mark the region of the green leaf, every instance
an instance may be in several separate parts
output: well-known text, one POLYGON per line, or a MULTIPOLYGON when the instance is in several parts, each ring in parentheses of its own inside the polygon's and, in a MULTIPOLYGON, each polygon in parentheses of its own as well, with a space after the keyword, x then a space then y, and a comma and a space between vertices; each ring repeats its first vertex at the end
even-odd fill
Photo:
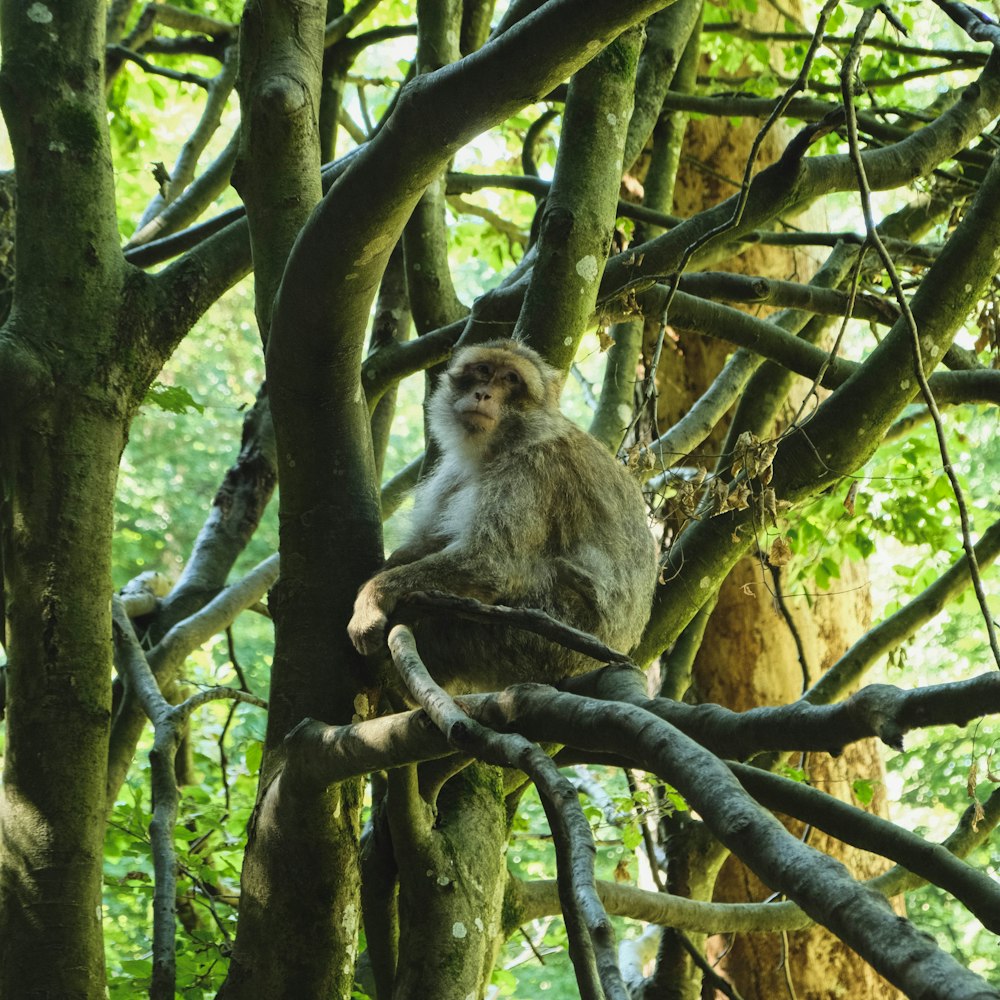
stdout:
POLYGON ((259 773, 262 759, 263 743, 255 741, 250 743, 246 751, 245 758, 245 762, 248 770, 251 775, 259 773))
POLYGON ((137 960, 125 959, 120 962, 121 971, 139 979, 144 979, 148 978, 151 972, 151 962, 144 960, 137 960))
POLYGON ((665 796, 677 812, 686 812, 688 809, 688 805, 685 799, 677 792, 671 789, 665 789, 665 796))
POLYGON ((168 386, 158 382, 154 382, 143 400, 143 405, 155 407, 176 414, 183 414, 192 409, 199 413, 203 413, 205 409, 203 405, 194 400, 188 390, 181 386, 168 386))
POLYGON ((501 996, 511 996, 517 988, 518 980, 511 971, 501 968, 495 967, 491 977, 491 984, 498 989, 501 996))
POLYGON ((869 779, 856 779, 852 784, 852 790, 856 798, 861 805, 866 806, 872 802, 875 792, 875 783, 869 779))
POLYGON ((624 848, 628 851, 632 851, 636 850, 642 841, 642 834, 638 824, 630 823, 623 828, 622 833, 622 841, 624 848))

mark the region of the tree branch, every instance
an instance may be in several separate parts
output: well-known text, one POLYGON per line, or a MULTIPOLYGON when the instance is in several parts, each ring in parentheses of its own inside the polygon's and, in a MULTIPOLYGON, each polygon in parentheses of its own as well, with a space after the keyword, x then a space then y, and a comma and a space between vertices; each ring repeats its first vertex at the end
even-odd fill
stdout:
POLYGON ((752 766, 730 763, 730 768, 742 784, 762 805, 810 824, 855 847, 890 858, 914 874, 944 889, 961 902, 986 926, 996 933, 1000 928, 1000 890, 989 876, 965 864, 943 846, 930 843, 890 822, 809 786, 752 766))
MULTIPOLYGON (((804 699, 814 704, 828 704, 852 687, 881 656, 898 647, 938 614, 971 583, 967 556, 964 552, 935 582, 888 618, 867 631, 838 659, 805 695, 804 699)), ((981 568, 989 566, 1000 554, 1000 520, 989 526, 975 546, 977 561, 981 568)))
POLYGON ((597 895, 594 879, 595 849, 589 825, 580 805, 576 790, 539 746, 516 734, 494 732, 469 718, 431 678, 418 654, 412 633, 406 626, 396 625, 389 631, 389 646, 395 663, 409 691, 428 714, 453 748, 491 763, 522 770, 534 781, 552 830, 560 878, 560 896, 570 944, 569 948, 583 1000, 629 1000, 615 957, 613 929, 597 895))

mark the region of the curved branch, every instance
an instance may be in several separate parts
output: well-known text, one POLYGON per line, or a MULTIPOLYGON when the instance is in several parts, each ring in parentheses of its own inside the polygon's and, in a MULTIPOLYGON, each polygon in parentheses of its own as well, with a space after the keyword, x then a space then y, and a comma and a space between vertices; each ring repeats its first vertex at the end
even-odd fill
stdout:
MULTIPOLYGON (((852 298, 845 291, 762 276, 721 272, 701 272, 681 276, 677 287, 700 298, 715 301, 719 300, 749 304, 763 304, 800 309, 816 314, 845 317, 852 298)), ((853 301, 852 318, 883 324, 892 324, 899 317, 899 309, 884 299, 872 295, 858 294, 853 301)))
MULTIPOLYGON (((835 930, 888 977, 912 988, 930 981, 894 958, 902 954, 886 940, 899 942, 898 934, 909 939, 907 956, 935 969, 957 992, 930 991, 928 997, 975 997, 980 986, 972 976, 963 981, 951 959, 921 945, 912 928, 861 894, 836 863, 823 858, 763 818, 730 800, 713 758, 677 736, 666 738, 666 732, 657 729, 645 712, 634 716, 626 705, 580 702, 538 686, 523 686, 495 696, 460 699, 462 704, 493 726, 513 726, 523 733, 574 744, 607 749, 667 777, 710 823, 717 834, 750 863, 777 867, 765 877, 769 884, 779 889, 789 876, 795 882, 785 889, 816 919, 835 930), (789 854, 756 840, 757 836, 787 838, 793 846, 789 854), (862 929, 851 925, 855 918, 862 919, 873 936, 866 940, 862 929), (825 896, 829 892, 840 896, 838 904, 825 896), (803 879, 795 879, 792 873, 801 867, 803 879)), ((334 730, 314 723, 303 726, 289 738, 298 745, 295 753, 290 746, 290 762, 317 773, 318 739, 326 749, 353 744, 357 747, 396 746, 404 730, 440 755, 447 745, 437 734, 429 734, 419 715, 414 713, 334 730), (362 732, 371 732, 372 737, 361 740, 362 732)), ((986 675, 995 697, 1000 691, 996 675, 986 675)), ((784 724, 774 719, 766 725, 773 731, 784 724)), ((926 847, 933 856, 938 849, 926 847)))
MULTIPOLYGON (((764 903, 719 903, 698 901, 670 893, 645 890, 631 886, 598 880, 596 884, 599 896, 608 913, 662 926, 702 933, 746 933, 775 932, 806 929, 815 923, 795 904, 788 902, 764 903)), ((516 926, 560 911, 556 881, 541 879, 522 881, 511 878, 508 890, 508 903, 517 921, 516 926)))
POLYGON ((538 746, 516 733, 494 732, 468 717, 430 676, 418 654, 413 634, 406 626, 396 625, 390 630, 388 643, 393 659, 409 689, 453 748, 491 763, 524 771, 535 783, 553 834, 559 873, 559 892, 569 939, 569 948, 583 1000, 629 1000, 616 960, 613 929, 597 895, 594 877, 595 848, 589 825, 574 787, 560 772, 549 756, 538 746))
POLYGON ((805 912, 832 931, 889 980, 905 992, 933 1000, 977 1000, 987 994, 983 980, 960 965, 907 921, 900 919, 879 895, 855 882, 843 866, 792 836, 776 819, 751 801, 724 764, 672 727, 659 728, 649 713, 621 705, 581 700, 537 686, 526 685, 508 690, 490 704, 500 713, 487 721, 495 728, 514 727, 520 732, 566 743, 604 749, 631 760, 669 781, 698 813, 714 834, 776 891, 785 893, 802 907, 805 912))
POLYGON ((866 686, 843 701, 830 705, 817 705, 803 699, 788 705, 761 707, 738 713, 714 704, 690 705, 661 698, 648 699, 642 672, 614 666, 564 682, 563 687, 569 691, 629 702, 670 723, 719 756, 746 759, 764 750, 822 751, 836 755, 853 742, 875 736, 891 747, 901 750, 903 737, 909 730, 937 725, 964 725, 973 719, 1000 713, 1000 674, 993 672, 965 680, 907 690, 884 684, 866 686))
POLYGON ((211 601, 194 614, 172 627, 148 655, 156 675, 168 672, 177 666, 192 651, 232 623, 240 612, 258 602, 279 577, 279 555, 271 555, 237 582, 225 588, 211 601))
POLYGON ((149 753, 151 772, 153 810, 150 822, 150 840, 154 866, 152 982, 150 988, 150 1000, 170 1000, 175 996, 176 974, 176 957, 177 859, 174 837, 180 799, 175 768, 175 759, 187 719, 195 709, 214 700, 229 698, 267 708, 265 703, 246 692, 227 688, 217 688, 197 693, 178 706, 171 705, 161 693, 158 682, 140 645, 121 600, 116 597, 112 599, 113 635, 117 664, 126 675, 154 729, 153 745, 149 753))
POLYGON ((890 858, 916 875, 944 889, 961 902, 989 929, 1000 932, 1000 890, 989 876, 967 865, 942 845, 929 842, 876 815, 867 812, 814 788, 755 767, 730 762, 730 768, 744 787, 762 804, 769 808, 804 821, 855 847, 890 858))
MULTIPOLYGON (((875 350, 817 410, 809 421, 783 438, 773 465, 773 488, 778 499, 795 502, 812 495, 841 476, 855 471, 873 454, 886 431, 918 389, 910 373, 914 351, 908 324, 898 320, 875 350)), ((973 203, 932 266, 910 306, 919 330, 925 369, 934 370, 971 305, 984 294, 994 275, 996 246, 993 235, 1000 226, 1000 161, 994 160, 973 203)), ((694 522, 670 548, 667 582, 658 589, 648 630, 635 656, 646 662, 672 642, 755 539, 752 510, 694 522)), ((955 107, 932 124, 891 149, 862 153, 872 189, 914 165, 896 163, 903 151, 912 153, 917 171, 963 133, 968 139, 986 118, 1000 108, 1000 58, 993 55, 977 86, 968 88, 959 110, 949 123, 955 131, 941 135, 940 127, 955 107)), ((751 223, 757 211, 779 194, 773 187, 781 177, 781 162, 755 180, 742 224, 751 223), (761 194, 755 202, 754 191, 770 172, 761 194)), ((801 162, 795 173, 798 178, 836 177, 853 170, 848 158, 820 157, 801 162)), ((684 226, 651 243, 668 240, 684 226)), ((613 274, 612 260, 605 275, 613 274)), ((709 222, 716 209, 699 226, 709 222)))
MULTIPOLYGON (((962 98, 925 127, 884 148, 866 150, 862 155, 873 191, 901 186, 932 171, 939 163, 966 147, 1000 111, 1000 61, 993 55, 977 81, 962 92, 962 98)), ((725 233, 727 239, 735 238, 794 208, 831 192, 853 190, 855 179, 852 165, 846 153, 798 159, 783 158, 756 176, 739 226, 725 233)), ((686 247, 730 217, 739 197, 735 195, 711 209, 701 213, 667 233, 610 260, 605 273, 602 295, 640 277, 669 273, 675 270, 686 247)), ((766 102, 770 112, 774 102, 766 102)))

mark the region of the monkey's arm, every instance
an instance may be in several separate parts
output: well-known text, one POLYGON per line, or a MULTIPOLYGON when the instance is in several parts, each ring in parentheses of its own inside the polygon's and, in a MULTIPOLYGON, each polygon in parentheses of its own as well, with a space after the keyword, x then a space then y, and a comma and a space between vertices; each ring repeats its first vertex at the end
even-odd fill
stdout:
POLYGON ((392 566, 378 573, 362 587, 355 602, 353 615, 348 627, 349 636, 356 649, 363 654, 373 654, 385 646, 388 619, 401 596, 418 591, 437 590, 474 598, 487 603, 492 603, 502 591, 504 573, 498 574, 492 560, 472 557, 463 547, 452 545, 442 550, 429 554, 412 562, 392 566))
POLYGON ((405 562, 394 553, 389 565, 360 588, 348 630, 352 642, 361 653, 371 654, 384 646, 387 621, 400 597, 416 591, 437 590, 494 604, 498 597, 533 589, 539 570, 538 556, 549 530, 547 519, 550 506, 540 494, 534 477, 503 474, 494 482, 487 471, 484 475, 473 506, 465 507, 470 498, 446 498, 435 525, 425 522, 426 543, 418 533, 406 547, 409 555, 425 550, 427 554, 405 562), (460 521, 464 526, 456 538, 443 546, 441 525, 460 521), (450 510, 447 500, 454 499, 450 510))
POLYGON ((386 560, 382 568, 381 572, 416 562, 444 549, 448 540, 440 536, 432 536, 426 538, 410 540, 397 547, 386 560))

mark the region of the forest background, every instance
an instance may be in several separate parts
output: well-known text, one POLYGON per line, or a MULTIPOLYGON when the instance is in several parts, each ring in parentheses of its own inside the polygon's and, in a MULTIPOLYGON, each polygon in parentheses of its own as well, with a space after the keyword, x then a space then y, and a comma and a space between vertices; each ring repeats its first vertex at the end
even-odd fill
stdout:
MULTIPOLYGON (((993 27, 962 4, 700 5, 622 4, 618 21, 587 3, 367 2, 302 5, 286 24, 278 4, 191 3, 3 7, 3 110, 20 172, 1 186, 5 256, 0 366, 7 700, 0 915, 5 949, 0 998, 130 996, 279 996, 266 978, 232 974, 270 961, 286 995, 618 996, 611 954, 630 997, 827 996, 840 980, 867 996, 998 996, 994 740, 998 693, 987 606, 996 596, 997 437, 996 118, 1000 108, 993 27), (277 456, 266 410, 261 332, 282 321, 295 367, 310 368, 310 324, 333 342, 347 264, 325 257, 289 281, 321 194, 319 162, 344 164, 382 131, 404 83, 484 49, 533 12, 615 44, 603 60, 563 54, 536 98, 477 127, 438 168, 403 143, 424 198, 352 320, 376 333, 345 352, 373 401, 370 444, 351 413, 332 408, 332 432, 372 458, 374 473, 325 444, 305 468, 313 489, 364 495, 380 481, 386 552, 399 540, 424 449, 422 370, 445 359, 457 336, 513 329, 510 292, 533 269, 520 327, 568 376, 562 407, 643 475, 664 561, 657 617, 637 660, 661 659, 650 692, 694 706, 792 706, 785 717, 663 715, 722 758, 755 758, 781 779, 780 789, 747 788, 788 820, 795 839, 846 861, 861 879, 912 869, 904 912, 934 943, 920 960, 946 977, 919 995, 902 973, 911 939, 875 938, 864 963, 831 935, 783 915, 765 938, 754 928, 772 895, 713 840, 722 832, 682 790, 686 776, 624 760, 611 746, 579 746, 563 760, 596 844, 597 891, 613 918, 616 947, 582 899, 577 929, 563 927, 554 856, 581 835, 550 830, 543 800, 489 768, 453 777, 437 818, 457 823, 450 852, 482 788, 506 805, 491 834, 507 862, 478 900, 439 900, 426 928, 402 862, 417 870, 439 851, 437 823, 384 816, 385 791, 420 755, 357 767, 290 817, 251 816, 285 766, 283 736, 304 717, 345 724, 372 714, 337 611, 378 559, 372 525, 342 562, 359 508, 330 511, 342 527, 319 546, 309 599, 277 628, 322 617, 319 653, 285 647, 286 679, 274 698, 275 630, 263 602, 278 573, 277 456), (841 465, 798 477, 816 443, 781 459, 810 417, 837 438, 819 403, 853 375, 862 362, 880 399, 841 465), (112 494, 75 489, 70 454, 95 438, 83 400, 113 395, 120 440, 105 442, 104 480, 128 431, 113 497, 114 531, 64 543, 112 494), (915 394, 903 301, 940 341, 936 407, 915 394), (262 906, 240 907, 241 879, 277 880, 298 864, 287 888, 291 926, 276 935, 262 906), (462 980, 442 930, 492 907, 501 913, 462 980), (925 701, 852 702, 847 716, 808 715, 877 680, 929 695, 925 701), (89 757, 73 747, 89 672, 109 720, 89 757), (650 896, 761 904, 757 912, 659 910, 650 896), (100 835, 101 927, 85 929, 92 885, 79 870, 100 835), (586 247, 611 269, 582 296, 571 282, 586 247), (54 167, 39 152, 93 142, 104 152, 54 167), (729 488, 737 430, 754 430, 741 448, 747 497, 729 488), (629 281, 647 242, 675 231, 683 235, 629 281), (274 823, 257 844, 284 857, 247 862, 247 830, 274 823), (25 348, 65 390, 38 396, 25 348), (344 873, 342 851, 362 872, 332 904, 329 883, 344 873), (950 844, 966 861, 945 860, 896 831, 950 844), (853 151, 883 152, 868 164, 872 190, 860 194, 853 151), (886 365, 873 350, 900 327, 901 362, 886 365), (314 88, 301 106, 274 82, 302 77, 314 88), (238 254, 245 200, 257 272, 238 254), (544 217, 576 212, 566 249, 544 217), (67 93, 90 95, 88 126, 66 111, 67 93), (119 592, 112 689, 111 621, 98 605, 119 592), (162 276, 159 291, 128 284, 130 268, 162 276), (311 294, 272 317, 281 286, 311 294), (145 690, 139 658, 154 670, 168 702, 145 690), (712 596, 690 594, 704 552, 712 596), (921 293, 947 305, 947 318, 921 313, 921 293), (623 126, 598 142, 596 121, 618 115, 623 126), (971 579, 961 550, 976 540, 980 559, 971 579), (752 198, 742 177, 774 168, 752 198), (106 811, 81 806, 98 787, 108 792, 106 811), (849 809, 793 796, 817 788, 849 809), (47 77, 39 84, 24 67, 42 53, 47 77), (866 205, 885 242, 866 236, 866 205), (365 932, 344 898, 365 904, 365 932), (324 695, 336 670, 350 689, 324 695), (734 304, 764 323, 741 326, 734 304), (855 84, 844 113, 843 70, 855 84)), ((345 246, 394 229, 412 193, 381 160, 389 196, 371 179, 368 230, 329 227, 320 243, 345 246)), ((399 128, 450 127, 463 119, 461 87, 445 92, 453 110, 399 128)), ((328 433, 309 411, 285 417, 300 438, 328 433)), ((842 917, 811 910, 788 883, 780 890, 836 931, 842 917)), ((322 523, 289 542, 296 554, 327 530, 322 523)), ((637 704, 628 686, 588 694, 637 704)), ((315 756, 331 730, 301 730, 315 756)), ((268 380, 280 386, 287 362, 269 356, 268 380)))

